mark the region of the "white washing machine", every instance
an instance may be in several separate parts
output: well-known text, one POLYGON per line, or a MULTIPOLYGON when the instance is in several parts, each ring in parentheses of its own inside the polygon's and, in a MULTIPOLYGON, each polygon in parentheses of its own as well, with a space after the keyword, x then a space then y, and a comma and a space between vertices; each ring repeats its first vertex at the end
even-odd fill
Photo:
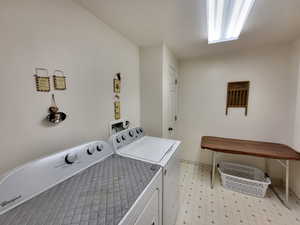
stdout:
POLYGON ((180 166, 179 151, 180 141, 147 136, 145 136, 142 128, 132 128, 120 132, 110 137, 110 140, 117 154, 128 157, 159 165, 163 168, 163 225, 174 225, 176 221, 179 203, 179 174, 180 166))
POLYGON ((103 141, 96 141, 72 148, 28 163, 0 177, 0 225, 7 225, 81 225, 162 225, 162 170, 160 166, 115 154, 111 145, 103 141))

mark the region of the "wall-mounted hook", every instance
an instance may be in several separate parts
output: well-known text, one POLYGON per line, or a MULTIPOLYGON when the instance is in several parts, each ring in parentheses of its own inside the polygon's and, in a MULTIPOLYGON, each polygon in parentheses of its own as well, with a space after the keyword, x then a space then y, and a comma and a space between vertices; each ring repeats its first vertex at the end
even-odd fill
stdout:
POLYGON ((52 94, 52 106, 49 107, 49 113, 47 117, 47 120, 51 123, 57 124, 65 120, 67 116, 65 113, 61 112, 60 113, 56 103, 54 94, 52 94))

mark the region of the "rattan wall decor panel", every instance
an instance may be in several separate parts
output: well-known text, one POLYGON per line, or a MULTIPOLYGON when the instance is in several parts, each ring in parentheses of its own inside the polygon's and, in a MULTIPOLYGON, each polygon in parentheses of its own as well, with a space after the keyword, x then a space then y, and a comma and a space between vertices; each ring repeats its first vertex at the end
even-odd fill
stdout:
POLYGON ((248 109, 248 101, 249 93, 250 81, 239 81, 237 82, 229 82, 227 88, 227 98, 226 111, 226 115, 228 115, 228 108, 245 108, 245 114, 247 117, 248 109))

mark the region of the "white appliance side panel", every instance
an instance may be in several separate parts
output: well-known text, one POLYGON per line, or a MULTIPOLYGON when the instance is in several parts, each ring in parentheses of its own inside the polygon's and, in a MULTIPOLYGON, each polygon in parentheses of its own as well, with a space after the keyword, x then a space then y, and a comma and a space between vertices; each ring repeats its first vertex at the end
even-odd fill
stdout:
POLYGON ((151 197, 143 211, 137 220, 134 225, 158 225, 159 217, 159 192, 160 191, 156 190, 151 197))
MULTIPOLYGON (((152 180, 151 182, 142 193, 128 212, 123 218, 118 225, 132 225, 136 223, 137 223, 139 217, 143 212, 146 206, 154 195, 157 195, 158 199, 158 203, 154 204, 155 205, 152 209, 151 211, 156 211, 158 212, 158 216, 157 223, 154 224, 157 225, 162 225, 162 206, 163 208, 162 199, 163 201, 162 193, 163 189, 162 180, 162 169, 159 170, 159 171, 152 180)), ((152 225, 151 223, 148 225, 152 225)), ((155 218, 154 214, 153 215, 155 218)))
POLYGON ((180 158, 179 155, 181 153, 177 153, 178 151, 180 152, 181 150, 181 146, 180 148, 181 142, 181 141, 174 140, 174 143, 170 151, 167 152, 164 157, 160 162, 159 164, 163 167, 164 167, 168 164, 169 160, 173 157, 174 154, 177 154, 177 157, 180 158))
POLYGON ((123 155, 133 156, 139 159, 143 159, 148 161, 150 162, 159 163, 164 157, 172 148, 175 142, 174 140, 158 138, 154 137, 145 136, 139 140, 130 144, 119 149, 118 152, 119 153, 123 155))
POLYGON ((176 222, 178 210, 179 202, 179 179, 180 167, 179 148, 177 148, 173 155, 171 157, 168 162, 164 168, 163 175, 163 225, 174 225, 176 222))

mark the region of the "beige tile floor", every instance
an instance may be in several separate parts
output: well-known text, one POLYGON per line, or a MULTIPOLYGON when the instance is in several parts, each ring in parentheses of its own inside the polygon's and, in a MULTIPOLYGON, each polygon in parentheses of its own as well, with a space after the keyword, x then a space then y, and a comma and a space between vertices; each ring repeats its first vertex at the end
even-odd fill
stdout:
POLYGON ((241 194, 224 189, 219 182, 219 177, 216 177, 216 181, 214 189, 210 189, 210 167, 206 165, 198 165, 185 162, 181 164, 180 187, 180 207, 176 225, 262 225, 300 225, 300 202, 293 193, 290 197, 290 210, 283 206, 272 191, 268 190, 267 194, 265 198, 257 198, 241 194))

